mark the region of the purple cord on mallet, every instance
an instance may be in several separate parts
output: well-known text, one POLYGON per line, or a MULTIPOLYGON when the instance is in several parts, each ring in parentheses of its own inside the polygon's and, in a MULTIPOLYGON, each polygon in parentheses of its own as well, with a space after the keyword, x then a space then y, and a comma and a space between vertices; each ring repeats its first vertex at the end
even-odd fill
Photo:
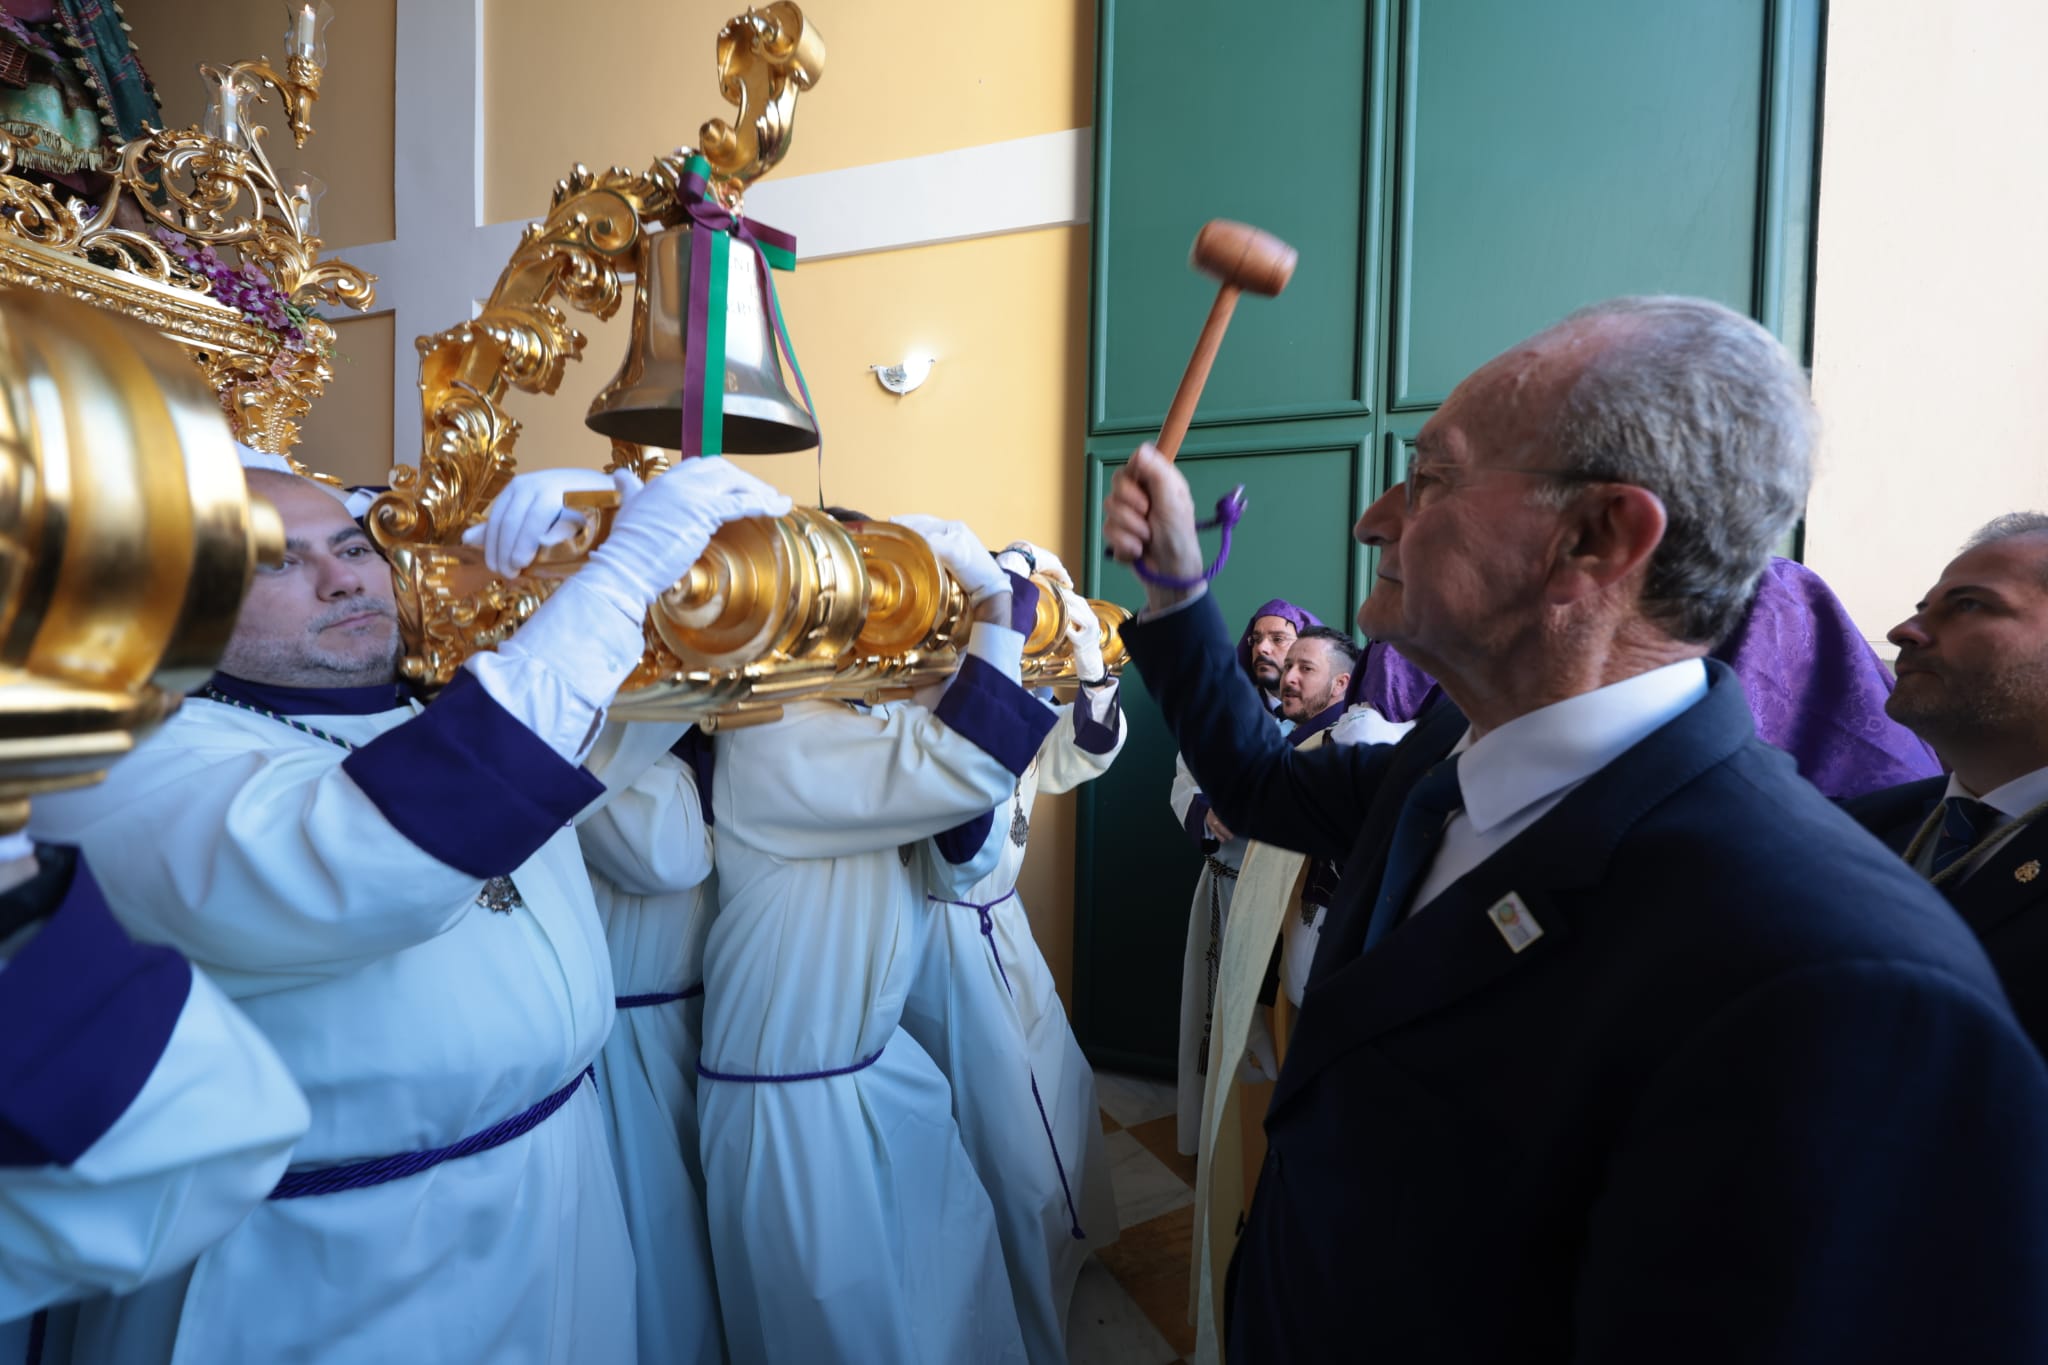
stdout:
POLYGON ((1188 590, 1214 579, 1224 568, 1230 553, 1233 530, 1244 514, 1248 502, 1243 485, 1239 485, 1229 494, 1217 501, 1215 517, 1197 523, 1197 531, 1221 527, 1219 551, 1215 561, 1200 575, 1184 578, 1156 573, 1139 558, 1131 566, 1141 580, 1149 584, 1174 590, 1188 590))

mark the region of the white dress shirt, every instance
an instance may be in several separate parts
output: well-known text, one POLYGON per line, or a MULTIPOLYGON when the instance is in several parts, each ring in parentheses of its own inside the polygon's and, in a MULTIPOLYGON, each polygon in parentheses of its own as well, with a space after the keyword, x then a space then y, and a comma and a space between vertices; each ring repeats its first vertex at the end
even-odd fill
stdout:
MULTIPOLYGON (((2048 800, 2048 767, 2021 776, 1981 796, 1972 792, 1951 772, 1942 799, 1960 796, 1980 801, 1996 812, 1993 821, 1985 831, 1987 835, 2012 823, 2015 819, 2048 800)), ((1936 836, 1925 840, 1913 865, 1924 875, 1930 872, 1939 832, 1937 827, 1936 836)), ((1967 880, 1997 848, 1998 843, 1983 847, 1970 858, 1959 880, 1967 880)))
POLYGON ((1469 729, 1451 753, 1457 760, 1463 808, 1449 818, 1438 853, 1408 909, 1413 914, 1545 815, 1576 787, 1704 697, 1709 686, 1704 662, 1696 658, 1667 665, 1524 714, 1474 740, 1469 729))

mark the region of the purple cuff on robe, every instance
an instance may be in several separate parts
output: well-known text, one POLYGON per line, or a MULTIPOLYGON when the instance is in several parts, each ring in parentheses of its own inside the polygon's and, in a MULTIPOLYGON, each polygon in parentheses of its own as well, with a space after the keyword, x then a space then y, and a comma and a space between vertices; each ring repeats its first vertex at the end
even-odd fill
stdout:
POLYGON ((1198 851, 1205 853, 1212 852, 1219 843, 1208 830, 1206 820, 1211 808, 1210 801, 1203 795, 1197 792, 1191 800, 1183 824, 1184 831, 1195 845, 1198 851))
POLYGON ((1086 688, 1076 699, 1072 711, 1076 747, 1082 751, 1098 756, 1112 753, 1116 748, 1120 725, 1120 693, 1112 696, 1106 714, 1100 719, 1093 718, 1083 699, 1086 695, 1086 688))
POLYGON ((712 797, 715 768, 715 751, 711 738, 694 725, 671 748, 670 753, 682 760, 690 767, 696 784, 703 821, 707 829, 715 826, 712 797))
POLYGON ((969 654, 934 712, 940 721, 996 759, 1015 776, 1021 777, 1057 720, 1057 714, 983 658, 969 654))
POLYGON ((1761 739, 1793 755, 1802 776, 1829 798, 1843 799, 1936 775, 1941 771, 1930 749, 1884 711, 1895 681, 1822 578, 1793 561, 1773 558, 1742 621, 1711 655, 1730 665, 1741 680, 1761 739))
POLYGON ((934 842, 940 854, 950 864, 957 866, 970 862, 985 844, 993 829, 994 813, 989 810, 936 836, 934 842))
POLYGON ((570 820, 604 792, 603 784, 583 769, 569 763, 495 701, 473 675, 461 671, 423 713, 354 750, 341 766, 391 823, 425 853, 478 879, 507 874, 522 864, 570 820))
POLYGON ((191 991, 192 969, 171 948, 135 944, 115 922, 96 883, 81 858, 62 904, 21 952, 0 973, 0 1061, 0 1166, 70 1166, 107 1132, 134 1101, 158 1063, 191 991))
POLYGON ((1005 570, 1011 584, 1012 604, 1011 628, 1028 638, 1035 627, 1037 606, 1040 592, 1038 585, 1030 579, 1005 570))

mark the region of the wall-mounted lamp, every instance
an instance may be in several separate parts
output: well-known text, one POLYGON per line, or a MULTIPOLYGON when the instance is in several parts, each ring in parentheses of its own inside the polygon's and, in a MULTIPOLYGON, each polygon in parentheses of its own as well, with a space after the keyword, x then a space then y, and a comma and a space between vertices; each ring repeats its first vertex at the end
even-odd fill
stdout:
POLYGON ((871 366, 880 384, 888 391, 899 396, 907 394, 919 387, 929 375, 935 361, 933 357, 926 356, 917 358, 907 358, 898 364, 886 366, 879 365, 871 366))

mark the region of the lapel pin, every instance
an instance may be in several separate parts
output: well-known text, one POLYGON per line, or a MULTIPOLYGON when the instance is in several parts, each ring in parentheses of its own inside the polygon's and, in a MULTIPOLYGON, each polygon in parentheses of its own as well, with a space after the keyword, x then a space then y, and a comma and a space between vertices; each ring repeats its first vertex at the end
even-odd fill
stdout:
POLYGON ((2033 882, 2041 874, 2042 866, 2040 860, 2030 860, 2014 869, 2014 876, 2017 881, 2024 884, 2033 882))
POLYGON ((1544 934, 1541 926, 1515 893, 1510 892, 1487 911, 1488 917, 1513 952, 1519 953, 1544 934))

